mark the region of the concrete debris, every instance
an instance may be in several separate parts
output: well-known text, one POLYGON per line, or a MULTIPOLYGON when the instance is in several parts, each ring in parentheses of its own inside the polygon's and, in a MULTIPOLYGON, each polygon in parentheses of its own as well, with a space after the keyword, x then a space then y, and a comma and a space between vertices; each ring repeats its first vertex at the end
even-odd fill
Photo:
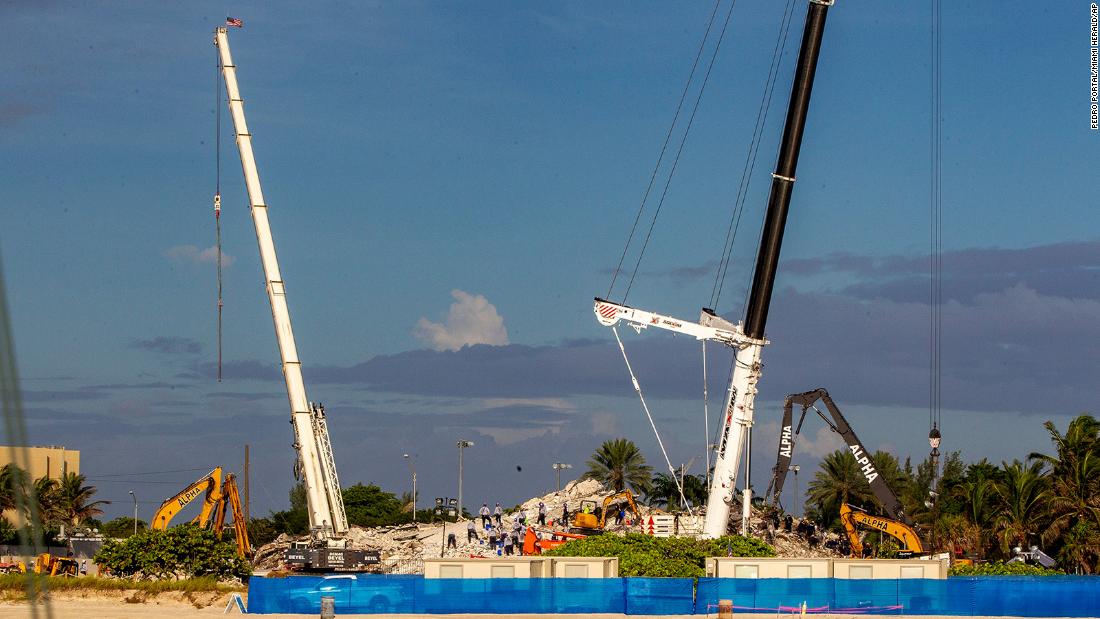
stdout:
MULTIPOLYGON (((422 573, 424 557, 488 557, 498 553, 488 545, 488 534, 481 526, 480 518, 475 518, 475 530, 479 539, 467 541, 467 520, 451 523, 422 523, 370 528, 352 526, 347 537, 351 548, 381 551, 382 563, 378 570, 389 573, 422 573), (447 535, 454 533, 457 548, 446 548, 447 535)), ((536 526, 539 501, 545 503, 547 510, 547 527, 535 527, 543 531, 566 530, 560 522, 563 507, 566 503, 571 514, 579 509, 582 501, 591 500, 602 506, 603 499, 613 493, 596 480, 574 480, 559 491, 530 499, 518 507, 526 514, 528 526, 536 526)), ((801 534, 781 531, 769 532, 767 524, 761 513, 754 509, 750 519, 753 534, 773 544, 778 555, 784 557, 835 557, 840 555, 819 543, 813 548, 801 534)), ((262 571, 282 568, 282 555, 294 538, 285 534, 258 550, 253 562, 256 569, 262 571)), ((504 513, 502 520, 504 529, 510 532, 520 510, 504 513)), ((636 523, 620 526, 608 526, 609 531, 620 534, 638 530, 636 523)), ((649 515, 663 512, 639 503, 643 523, 649 515)), ((739 511, 735 507, 732 522, 740 523, 739 511)), ((479 504, 472 504, 468 510, 476 512, 479 504)), ((826 533, 826 539, 836 538, 832 533, 826 533)))

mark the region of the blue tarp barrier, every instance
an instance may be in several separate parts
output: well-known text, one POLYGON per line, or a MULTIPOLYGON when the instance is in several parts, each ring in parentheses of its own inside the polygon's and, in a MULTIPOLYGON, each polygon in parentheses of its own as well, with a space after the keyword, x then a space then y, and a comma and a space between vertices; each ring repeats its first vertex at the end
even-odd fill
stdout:
POLYGON ((469 614, 609 613, 639 615, 682 615, 716 613, 718 600, 732 599, 736 612, 766 613, 796 610, 804 601, 810 613, 1049 617, 1094 617, 1100 614, 1100 577, 954 577, 946 580, 748 579, 693 579, 649 578, 565 579, 549 578, 425 579, 421 576, 337 575, 249 579, 248 612, 319 614, 321 596, 333 596, 337 614, 469 614))

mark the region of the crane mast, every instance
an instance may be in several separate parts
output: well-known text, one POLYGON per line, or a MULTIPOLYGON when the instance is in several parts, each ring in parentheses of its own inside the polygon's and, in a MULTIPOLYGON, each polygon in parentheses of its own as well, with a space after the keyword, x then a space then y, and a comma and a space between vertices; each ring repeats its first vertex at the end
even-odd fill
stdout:
MULTIPOLYGON (((827 12, 834 0, 810 0, 785 123, 768 203, 762 235, 744 321, 744 333, 749 339, 759 341, 763 338, 795 175, 827 12)), ((761 371, 761 344, 751 343, 737 350, 734 369, 729 384, 728 402, 718 446, 715 467, 708 499, 704 533, 708 537, 717 537, 725 534, 739 465, 753 419, 753 406, 761 371)), ((747 483, 743 496, 743 518, 747 520, 752 492, 747 483)))
POLYGON ((216 29, 215 44, 218 48, 228 99, 228 106, 232 117, 265 279, 265 286, 271 309, 291 413, 291 422, 294 429, 298 471, 305 487, 310 528, 315 539, 336 543, 347 531, 348 526, 335 466, 323 407, 308 400, 291 324, 284 281, 281 276, 268 216, 268 206, 264 199, 251 142, 252 137, 247 126, 234 63, 231 56, 226 27, 216 29))

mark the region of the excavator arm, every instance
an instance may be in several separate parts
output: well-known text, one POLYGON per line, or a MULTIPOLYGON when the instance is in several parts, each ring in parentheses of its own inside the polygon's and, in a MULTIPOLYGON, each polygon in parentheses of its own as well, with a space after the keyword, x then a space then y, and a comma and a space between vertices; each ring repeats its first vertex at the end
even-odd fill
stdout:
POLYGON ((602 511, 599 522, 599 528, 603 530, 606 526, 607 515, 611 506, 617 503, 625 501, 634 515, 633 522, 639 522, 640 518, 640 514, 637 508, 632 492, 629 489, 609 496, 604 499, 602 511))
POLYGON ((855 458, 862 474, 870 486, 876 498, 891 518, 902 521, 907 524, 911 522, 897 496, 878 471, 869 453, 857 436, 827 391, 822 388, 807 392, 789 395, 785 400, 784 413, 777 462, 769 488, 773 503, 778 503, 779 498, 792 457, 795 437, 799 434, 808 410, 812 408, 826 423, 832 430, 840 435, 855 458), (793 416, 792 409, 795 404, 803 409, 797 426, 792 426, 793 416), (830 415, 828 417, 815 405, 820 400, 830 415))
POLYGON ((885 533, 900 541, 904 551, 914 554, 920 554, 924 552, 922 543, 919 536, 913 528, 905 523, 890 519, 875 516, 846 504, 842 504, 840 511, 840 517, 851 545, 852 557, 863 557, 863 546, 858 534, 857 525, 868 527, 885 533))
POLYGON ((221 497, 222 475, 222 467, 217 467, 209 473, 194 482, 175 495, 165 500, 155 513, 151 521, 151 529, 165 530, 173 518, 185 507, 205 492, 204 502, 202 512, 194 521, 202 526, 206 526, 221 497))

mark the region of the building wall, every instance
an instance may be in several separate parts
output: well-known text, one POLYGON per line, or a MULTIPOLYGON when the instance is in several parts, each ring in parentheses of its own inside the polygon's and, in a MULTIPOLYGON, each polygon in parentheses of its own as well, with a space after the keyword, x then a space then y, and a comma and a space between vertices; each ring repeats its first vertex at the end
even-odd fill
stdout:
POLYGON ((722 578, 819 578, 858 579, 899 579, 908 578, 947 579, 948 560, 906 559, 816 559, 719 557, 706 559, 707 575, 722 578))
MULTIPOLYGON (((45 476, 56 479, 60 478, 63 473, 80 473, 80 452, 76 450, 70 450, 60 446, 25 447, 26 459, 28 465, 25 467, 32 481, 45 476)), ((14 450, 19 448, 8 446, 0 446, 0 466, 11 464, 19 464, 14 450)))
POLYGON ((617 557, 557 557, 549 558, 533 557, 463 558, 428 558, 424 560, 425 578, 570 578, 617 578, 619 574, 619 562, 617 557))
MULTIPOLYGON (((19 448, 8 446, 0 446, 0 466, 11 464, 25 468, 31 481, 43 477, 58 479, 65 473, 80 474, 80 452, 59 446, 46 446, 19 448), (25 450, 25 454, 16 454, 16 449, 25 450)), ((23 516, 14 510, 7 510, 1 515, 17 527, 23 526, 23 516)))

